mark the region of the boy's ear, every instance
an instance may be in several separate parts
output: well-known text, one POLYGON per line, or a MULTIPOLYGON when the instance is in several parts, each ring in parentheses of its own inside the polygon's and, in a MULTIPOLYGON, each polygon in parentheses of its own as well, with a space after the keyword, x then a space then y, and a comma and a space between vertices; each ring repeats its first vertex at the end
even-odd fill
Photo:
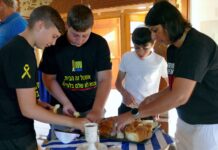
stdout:
POLYGON ((36 22, 35 25, 36 30, 38 31, 45 27, 45 25, 44 21, 40 20, 36 22))

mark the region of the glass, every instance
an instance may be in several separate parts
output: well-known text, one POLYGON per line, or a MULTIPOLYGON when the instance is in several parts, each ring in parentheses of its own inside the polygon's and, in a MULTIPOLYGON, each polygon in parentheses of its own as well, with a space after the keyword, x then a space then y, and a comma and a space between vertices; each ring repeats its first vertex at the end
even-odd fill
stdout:
POLYGON ((87 123, 84 125, 85 131, 85 138, 88 144, 88 150, 97 150, 96 145, 95 145, 98 141, 98 124, 96 123, 87 123))

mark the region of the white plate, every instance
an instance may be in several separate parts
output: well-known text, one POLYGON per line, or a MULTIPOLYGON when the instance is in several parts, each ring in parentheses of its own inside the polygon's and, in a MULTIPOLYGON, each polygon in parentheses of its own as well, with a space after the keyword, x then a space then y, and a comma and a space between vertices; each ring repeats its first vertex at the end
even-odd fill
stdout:
MULTIPOLYGON (((101 143, 96 143, 96 146, 97 150, 108 150, 107 146, 105 144, 101 143)), ((84 144, 79 145, 76 150, 88 150, 88 143, 84 143, 84 144)))
POLYGON ((56 136, 61 142, 66 144, 71 142, 77 138, 80 137, 80 134, 65 132, 55 130, 54 132, 56 136))

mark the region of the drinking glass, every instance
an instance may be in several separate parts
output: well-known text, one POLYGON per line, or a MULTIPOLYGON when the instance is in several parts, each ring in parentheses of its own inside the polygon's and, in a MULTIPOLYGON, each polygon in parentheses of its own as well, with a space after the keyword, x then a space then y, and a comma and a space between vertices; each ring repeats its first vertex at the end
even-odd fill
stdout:
POLYGON ((88 150, 97 150, 97 149, 95 145, 97 141, 98 143, 98 124, 96 123, 87 123, 84 125, 85 131, 85 138, 88 144, 88 150))

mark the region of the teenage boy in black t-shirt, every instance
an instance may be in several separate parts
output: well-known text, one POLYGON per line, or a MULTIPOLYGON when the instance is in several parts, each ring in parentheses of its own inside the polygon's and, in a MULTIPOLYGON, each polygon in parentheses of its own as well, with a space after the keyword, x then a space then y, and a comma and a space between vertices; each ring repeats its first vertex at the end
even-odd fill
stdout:
POLYGON ((74 127, 82 129, 83 124, 89 120, 85 119, 77 119, 65 116, 58 115, 41 107, 37 102, 35 93, 37 68, 35 55, 34 54, 34 47, 43 49, 44 48, 55 44, 56 40, 64 31, 64 23, 57 11, 48 6, 42 6, 35 9, 30 15, 28 27, 24 32, 17 36, 10 42, 1 49, 0 54, 0 125, 0 149, 5 150, 5 149, 12 150, 37 150, 37 145, 33 123, 33 119, 49 123, 62 125, 70 127, 74 127))
POLYGON ((104 111, 104 106, 108 95, 111 88, 111 68, 110 53, 108 45, 105 39, 98 35, 91 32, 93 24, 93 15, 91 9, 84 5, 75 5, 68 13, 67 21, 68 29, 66 33, 58 39, 56 45, 45 49, 40 66, 40 68, 43 73, 43 80, 45 85, 52 96, 53 96, 51 100, 53 104, 58 102, 62 104, 64 113, 68 115, 72 115, 76 111, 84 113, 87 113, 87 118, 91 121, 95 122, 100 120, 103 115, 104 111))

